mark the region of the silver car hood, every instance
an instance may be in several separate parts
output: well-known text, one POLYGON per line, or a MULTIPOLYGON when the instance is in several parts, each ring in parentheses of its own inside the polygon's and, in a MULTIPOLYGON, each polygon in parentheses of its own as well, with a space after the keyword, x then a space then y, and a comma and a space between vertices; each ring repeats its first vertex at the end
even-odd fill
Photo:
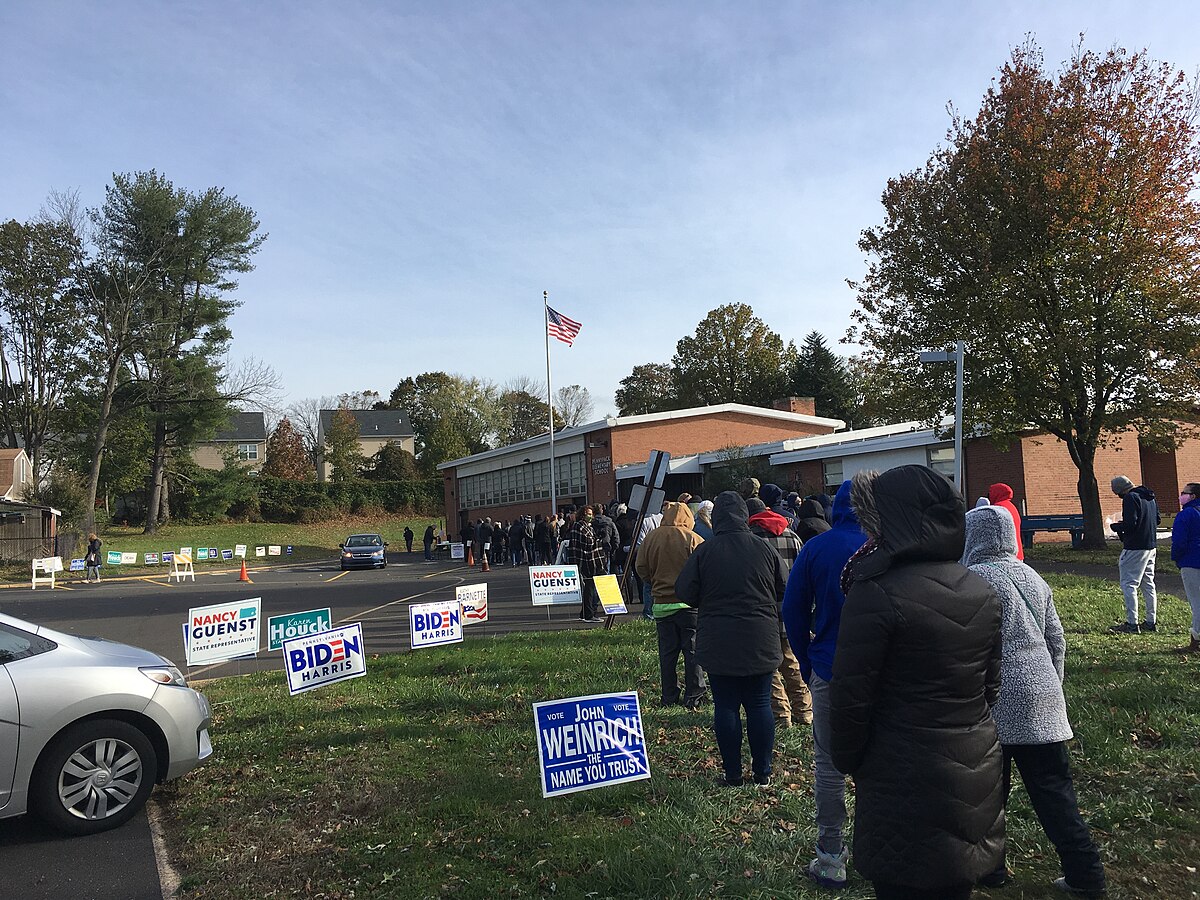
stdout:
POLYGON ((49 628, 39 627, 37 632, 40 636, 54 641, 61 646, 69 646, 88 655, 108 657, 115 662, 137 666, 162 666, 169 662, 159 655, 148 650, 98 637, 79 636, 55 631, 49 628))

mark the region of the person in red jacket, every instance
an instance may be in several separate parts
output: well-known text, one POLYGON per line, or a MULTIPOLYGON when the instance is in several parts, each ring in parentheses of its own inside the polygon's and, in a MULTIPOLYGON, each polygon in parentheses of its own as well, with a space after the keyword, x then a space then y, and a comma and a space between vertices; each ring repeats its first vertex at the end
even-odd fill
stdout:
POLYGON ((1011 487, 1003 483, 994 483, 989 488, 989 500, 991 505, 1001 507, 1007 510, 1013 518, 1016 529, 1017 559, 1022 561, 1024 557, 1021 529, 1021 517, 1012 501, 1014 493, 1011 487))

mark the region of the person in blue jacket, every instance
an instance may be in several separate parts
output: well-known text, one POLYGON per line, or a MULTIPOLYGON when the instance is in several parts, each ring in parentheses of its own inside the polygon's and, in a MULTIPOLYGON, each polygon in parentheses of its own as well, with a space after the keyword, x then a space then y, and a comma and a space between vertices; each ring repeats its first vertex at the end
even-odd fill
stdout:
POLYGON ((845 778, 834 765, 829 752, 830 730, 830 708, 829 689, 844 597, 840 582, 845 565, 867 540, 850 503, 850 480, 842 483, 832 504, 832 528, 806 540, 790 572, 782 607, 782 616, 788 637, 812 696, 815 772, 816 822, 819 830, 815 857, 806 869, 810 878, 825 887, 837 888, 846 884, 849 851, 843 835, 847 817, 845 799, 845 778))
POLYGON ((1192 611, 1189 647, 1180 648, 1180 652, 1200 652, 1200 483, 1187 483, 1179 493, 1180 511, 1172 523, 1171 558, 1180 569, 1186 596, 1192 611))

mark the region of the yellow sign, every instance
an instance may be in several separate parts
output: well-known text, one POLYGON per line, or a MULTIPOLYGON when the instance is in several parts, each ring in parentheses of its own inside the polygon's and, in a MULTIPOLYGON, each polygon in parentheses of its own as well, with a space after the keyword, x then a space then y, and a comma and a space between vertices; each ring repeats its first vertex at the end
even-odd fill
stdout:
POLYGON ((627 612, 616 575, 597 576, 594 580, 594 584, 605 614, 608 615, 623 614, 627 612))

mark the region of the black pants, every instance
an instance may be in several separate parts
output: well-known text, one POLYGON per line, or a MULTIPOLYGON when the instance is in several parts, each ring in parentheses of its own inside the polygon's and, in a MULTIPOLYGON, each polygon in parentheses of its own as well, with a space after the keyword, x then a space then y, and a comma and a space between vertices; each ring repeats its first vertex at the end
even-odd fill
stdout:
POLYGON ((933 888, 916 888, 909 886, 875 881, 873 885, 877 900, 967 900, 971 895, 973 888, 971 884, 933 888))
POLYGON ((598 616, 600 608, 599 600, 595 590, 594 578, 583 576, 580 577, 582 606, 580 616, 585 619, 592 619, 598 616))
POLYGON ((1036 745, 1003 745, 1003 784, 1005 804, 1011 787, 1011 764, 1015 762, 1039 822, 1058 853, 1065 878, 1071 887, 1083 890, 1099 890, 1105 887, 1106 880, 1102 862, 1089 830, 1080 813, 1069 767, 1069 758, 1065 742, 1036 745))
POLYGON ((677 666, 680 655, 684 657, 684 688, 682 700, 685 705, 691 705, 702 699, 707 689, 704 674, 695 657, 698 611, 694 609, 683 609, 655 621, 656 625, 660 670, 662 703, 670 705, 680 701, 681 695, 677 671, 677 666))

